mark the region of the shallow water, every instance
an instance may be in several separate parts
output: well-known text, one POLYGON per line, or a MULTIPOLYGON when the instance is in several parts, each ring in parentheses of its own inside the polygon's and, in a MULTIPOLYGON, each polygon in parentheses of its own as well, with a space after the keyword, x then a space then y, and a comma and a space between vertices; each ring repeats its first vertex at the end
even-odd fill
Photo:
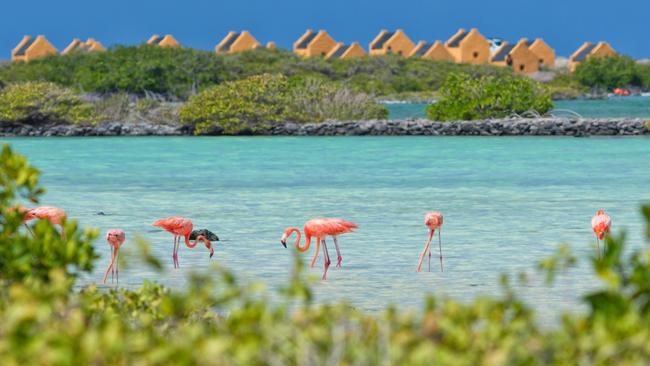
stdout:
MULTIPOLYGON (((150 226, 155 219, 175 215, 190 217, 198 228, 208 227, 224 241, 217 243, 214 260, 251 281, 263 281, 274 289, 284 284, 291 269, 292 251, 281 246, 279 239, 285 226, 301 226, 307 219, 322 216, 343 217, 361 225, 357 232, 340 236, 344 267, 330 269, 328 281, 314 284, 318 302, 344 298, 359 308, 375 311, 392 302, 406 308, 420 307, 424 294, 448 295, 461 300, 499 293, 498 273, 528 272, 529 284, 517 286, 531 304, 536 304, 544 319, 553 319, 561 310, 578 309, 579 296, 595 285, 585 264, 561 276, 555 288, 549 289, 534 268, 537 261, 551 254, 559 242, 571 242, 578 253, 589 256, 595 250, 589 219, 601 206, 612 216, 615 230, 627 229, 632 246, 643 246, 639 203, 650 201, 650 138, 475 137, 181 137, 159 138, 124 137, 120 138, 4 138, 43 172, 42 182, 48 190, 41 204, 60 206, 85 225, 101 228, 102 237, 110 227, 127 230, 127 248, 138 233, 151 241, 154 254, 171 267, 172 235, 150 226), (446 217, 442 233, 445 272, 440 272, 435 249, 431 273, 413 271, 428 233, 422 219, 427 210, 440 210, 446 217)), ((208 268, 210 261, 204 246, 192 249, 180 248, 180 270, 169 269, 162 277, 139 265, 121 270, 121 285, 138 285, 147 277, 180 288, 189 272, 208 268)), ((93 275, 82 279, 82 284, 100 280, 110 253, 102 238, 95 242, 102 257, 93 275)), ((323 268, 321 261, 310 272, 319 277, 323 268)), ((301 256, 307 263, 313 255, 314 247, 301 256)))
MULTIPOLYGON (((586 118, 638 117, 641 118, 650 118, 650 97, 636 96, 631 96, 627 97, 614 97, 605 99, 593 100, 570 100, 554 101, 555 110, 552 113, 559 116, 572 116, 566 110, 575 112, 586 118)), ((394 103, 396 104, 385 104, 389 110, 389 118, 394 119, 417 118, 426 118, 426 103, 394 103)))

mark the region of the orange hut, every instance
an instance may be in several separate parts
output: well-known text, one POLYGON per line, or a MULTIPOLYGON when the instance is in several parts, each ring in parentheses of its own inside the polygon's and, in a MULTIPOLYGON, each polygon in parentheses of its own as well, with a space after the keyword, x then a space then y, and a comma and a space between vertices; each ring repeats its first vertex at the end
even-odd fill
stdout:
POLYGON ((38 58, 58 54, 58 50, 42 35, 38 35, 35 39, 28 35, 26 35, 12 51, 11 55, 12 61, 29 61, 38 58))
POLYGON ((255 49, 262 46, 249 32, 244 30, 245 31, 238 32, 230 31, 226 36, 215 48, 215 52, 220 53, 234 53, 246 51, 255 49))
POLYGON ((527 41, 528 48, 538 57, 538 62, 541 67, 545 67, 549 68, 555 66, 555 57, 556 57, 554 49, 549 46, 543 39, 539 38, 532 41, 527 41))
POLYGON ((406 56, 410 54, 415 45, 411 39, 400 29, 393 32, 390 32, 386 30, 382 30, 369 45, 369 51, 370 55, 379 55, 392 54, 390 53, 406 56))
POLYGON ((63 56, 64 55, 74 52, 101 52, 106 50, 101 43, 91 38, 84 42, 79 39, 74 39, 62 52, 63 56))
POLYGON ((419 57, 436 61, 448 61, 452 62, 455 61, 454 57, 440 41, 436 41, 432 44, 424 41, 420 41, 413 49, 408 56, 411 57, 419 57))
POLYGON ((571 71, 574 71, 577 66, 581 63, 590 58, 595 57, 602 57, 613 56, 617 54, 615 50, 606 42, 601 41, 597 44, 586 42, 571 55, 569 59, 569 66, 571 71))
POLYGON ((483 64, 488 62, 490 55, 489 53, 490 45, 489 41, 474 28, 469 31, 469 32, 461 28, 445 43, 445 45, 454 58, 457 63, 483 64))
POLYGON ((529 49, 527 39, 523 39, 514 45, 507 42, 503 42, 501 45, 490 58, 490 63, 498 66, 511 67, 515 73, 522 74, 529 74, 539 71, 539 61, 538 56, 529 49))
POLYGON ((324 30, 319 30, 317 33, 309 29, 293 44, 293 52, 303 57, 326 56, 337 46, 337 42, 324 30))
POLYGON ((176 48, 181 46, 180 44, 172 35, 168 34, 164 36, 161 36, 157 34, 156 34, 152 36, 151 36, 147 42, 147 44, 154 45, 161 47, 174 47, 176 48))
POLYGON ((327 59, 348 59, 364 57, 366 54, 362 47, 360 46, 358 42, 354 42, 347 45, 342 43, 338 43, 326 56, 327 59))

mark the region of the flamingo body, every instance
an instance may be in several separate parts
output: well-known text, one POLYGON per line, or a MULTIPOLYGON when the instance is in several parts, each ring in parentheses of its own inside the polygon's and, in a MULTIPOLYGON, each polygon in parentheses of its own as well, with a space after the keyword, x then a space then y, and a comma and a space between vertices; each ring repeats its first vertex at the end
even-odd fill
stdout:
POLYGON ((610 216, 605 213, 601 208, 593 217, 591 221, 592 229, 594 233, 595 233, 599 240, 602 240, 606 234, 610 232, 612 221, 610 216))
POLYGON ((433 211, 425 214, 424 224, 429 230, 429 236, 419 260, 416 270, 418 272, 420 271, 422 263, 427 252, 429 256, 428 267, 429 265, 429 272, 431 269, 431 255, 430 244, 434 234, 436 230, 438 230, 439 242, 439 247, 441 271, 443 271, 443 261, 441 245, 441 228, 443 224, 443 215, 439 212, 433 211))
POLYGON ((609 215, 608 215, 600 208, 592 218, 591 223, 592 229, 596 236, 597 246, 597 252, 599 258, 600 256, 600 246, 599 241, 601 240, 610 232, 612 221, 609 215))
POLYGON ((46 219, 50 221, 54 225, 61 225, 67 216, 65 212, 61 209, 56 207, 50 206, 41 206, 43 207, 38 207, 27 210, 27 214, 24 221, 29 221, 35 219, 46 219))
POLYGON ((324 267, 323 280, 325 280, 327 272, 331 262, 325 240, 326 236, 331 236, 334 242, 337 254, 337 267, 341 267, 342 258, 338 244, 337 235, 353 232, 359 225, 349 221, 337 218, 319 218, 309 220, 305 223, 303 229, 306 239, 305 245, 301 247, 300 242, 301 235, 299 228, 287 228, 282 237, 281 242, 286 248, 286 241, 293 232, 297 233, 296 246, 297 250, 304 252, 308 250, 311 243, 312 237, 316 237, 317 245, 315 254, 310 264, 313 267, 318 256, 321 243, 323 244, 324 267))
POLYGON ((120 229, 110 229, 107 233, 106 239, 108 243, 112 250, 112 257, 106 270, 105 274, 103 278, 103 283, 106 283, 107 276, 109 271, 111 271, 112 277, 112 283, 114 277, 119 283, 119 262, 115 262, 118 258, 119 253, 119 249, 125 241, 125 232, 120 229))
POLYGON ((190 249, 195 247, 200 241, 204 243, 210 254, 211 258, 214 253, 211 242, 203 235, 197 235, 193 242, 190 242, 190 235, 192 234, 193 224, 191 220, 180 216, 174 216, 154 221, 153 226, 161 228, 174 235, 174 248, 172 258, 175 269, 179 267, 178 256, 178 252, 180 245, 180 237, 184 238, 185 245, 190 249))

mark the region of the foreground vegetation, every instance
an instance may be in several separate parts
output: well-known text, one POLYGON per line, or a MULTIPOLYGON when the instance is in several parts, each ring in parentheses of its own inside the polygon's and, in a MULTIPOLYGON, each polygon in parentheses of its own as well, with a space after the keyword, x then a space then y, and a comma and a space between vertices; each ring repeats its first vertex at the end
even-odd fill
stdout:
MULTIPOLYGON (((314 305, 298 259, 278 303, 272 304, 257 287, 239 283, 233 274, 218 267, 205 274, 195 274, 184 289, 172 290, 148 281, 137 290, 115 289, 104 291, 93 285, 74 291, 75 277, 91 270, 97 256, 92 245, 98 233, 95 229, 80 229, 74 219, 64 223, 66 240, 45 220, 34 225, 35 239, 21 229, 21 212, 14 209, 18 199, 37 202, 43 192, 38 183, 38 171, 5 145, 0 157, 0 362, 4 365, 134 364, 151 365, 292 365, 315 364, 376 365, 645 365, 650 359, 650 251, 646 248, 639 249, 625 248, 625 235, 607 236, 603 259, 589 258, 601 286, 583 298, 588 309, 582 314, 565 314, 557 325, 549 329, 538 327, 534 310, 523 303, 504 276, 502 296, 478 299, 468 303, 430 297, 421 311, 407 312, 391 306, 379 314, 369 314, 344 304, 314 305)), ((562 247, 556 255, 539 264, 549 280, 577 262, 567 247, 562 247)), ((129 239, 129 246, 140 246, 139 259, 163 273, 164 268, 141 241, 129 239)), ((650 241, 650 206, 642 210, 649 224, 646 236, 650 241)))

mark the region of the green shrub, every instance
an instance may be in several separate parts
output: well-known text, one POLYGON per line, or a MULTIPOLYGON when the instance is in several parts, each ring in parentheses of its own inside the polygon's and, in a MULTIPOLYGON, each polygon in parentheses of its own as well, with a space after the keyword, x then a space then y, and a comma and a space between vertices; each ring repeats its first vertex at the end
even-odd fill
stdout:
POLYGON ((549 92, 541 85, 527 78, 515 77, 497 77, 487 76, 477 78, 462 74, 451 74, 441 88, 439 100, 427 107, 427 114, 430 119, 443 121, 458 120, 468 120, 506 117, 513 114, 521 114, 531 111, 541 114, 545 113, 553 107, 549 92))
POLYGON ((75 88, 85 92, 109 93, 124 92, 142 96, 149 92, 157 93, 172 98, 186 99, 200 90, 227 81, 243 80, 251 76, 269 73, 301 78, 314 77, 344 83, 353 89, 374 95, 393 95, 406 92, 435 91, 450 72, 459 72, 474 75, 508 75, 510 70, 488 65, 471 65, 432 61, 419 58, 406 58, 393 55, 347 60, 326 60, 322 58, 301 58, 289 51, 261 49, 235 54, 217 54, 213 52, 181 48, 165 48, 142 45, 137 47, 118 47, 101 53, 77 53, 34 60, 27 63, 14 63, 0 68, 0 79, 7 82, 48 81, 75 88))
POLYGON ((592 88, 597 88, 610 90, 617 87, 621 87, 633 85, 636 86, 641 86, 641 79, 636 62, 630 57, 616 55, 618 56, 600 57, 595 57, 589 58, 577 66, 574 75, 575 79, 583 85, 592 88))
POLYGON ((74 93, 70 90, 49 82, 28 82, 19 84, 13 84, 0 91, 0 121, 19 123, 34 123, 45 122, 68 123, 94 122, 96 118, 93 113, 93 108, 90 104, 83 101, 74 93))
MULTIPOLYGON (((21 216, 6 208, 14 205, 18 193, 22 199, 37 200, 42 191, 38 184, 38 172, 27 164, 25 159, 4 146, 0 166, 0 364, 5 365, 214 365, 299 365, 306 364, 429 365, 646 365, 650 354, 650 250, 641 244, 626 249, 624 235, 607 236, 604 256, 589 258, 596 279, 579 276, 593 288, 584 298, 584 311, 564 314, 556 324, 540 326, 534 310, 525 304, 503 276, 503 295, 466 302, 428 297, 422 311, 405 311, 396 307, 388 307, 382 312, 370 314, 341 303, 314 306, 309 285, 302 272, 303 265, 298 253, 287 284, 273 300, 257 286, 241 284, 233 274, 219 267, 204 274, 192 274, 182 289, 174 290, 146 281, 137 289, 98 289, 94 284, 78 290, 71 287, 74 271, 90 271, 86 260, 94 256, 87 243, 94 235, 80 235, 73 226, 67 225, 68 242, 62 242, 47 222, 38 223, 35 239, 20 230, 21 216), (52 254, 55 259, 40 258, 45 254, 52 254), (45 242, 47 251, 38 247, 45 242)), ((539 263, 549 282, 577 263, 569 248, 563 246, 556 255, 539 263)), ((140 241, 129 239, 126 248, 139 244, 142 263, 148 263, 162 276, 165 270, 140 241)), ((650 242, 650 205, 642 209, 647 224, 646 237, 650 242)))
POLYGON ((281 75, 264 74, 237 81, 229 82, 207 89, 190 99, 180 110, 180 117, 183 122, 194 126, 196 133, 205 133, 217 129, 227 134, 235 134, 250 131, 255 132, 269 127, 273 123, 289 121, 296 122, 318 122, 328 119, 344 120, 370 118, 386 118, 388 111, 377 103, 368 95, 315 79, 289 79, 281 75))

